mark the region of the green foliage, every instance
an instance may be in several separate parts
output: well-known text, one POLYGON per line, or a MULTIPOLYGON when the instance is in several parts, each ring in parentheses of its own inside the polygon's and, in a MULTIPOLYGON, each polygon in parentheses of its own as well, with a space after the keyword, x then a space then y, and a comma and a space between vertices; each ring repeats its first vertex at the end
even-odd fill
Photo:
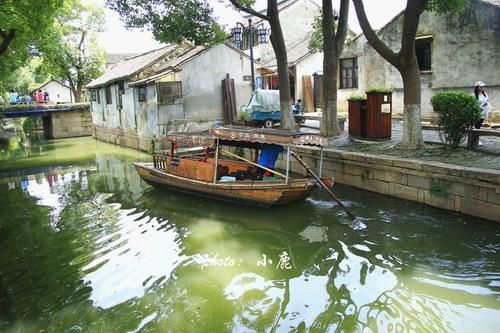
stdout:
POLYGON ((20 96, 27 94, 44 83, 50 79, 50 76, 46 73, 41 73, 37 71, 43 60, 39 57, 33 57, 28 63, 28 64, 19 68, 14 71, 9 75, 7 75, 0 79, 0 91, 6 91, 10 89, 14 89, 18 92, 20 96))
POLYGON ((366 101, 367 99, 367 97, 363 95, 351 95, 348 99, 348 101, 366 101))
POLYGON ((392 90, 390 88, 384 87, 369 87, 366 91, 366 93, 382 93, 386 94, 388 93, 392 93, 392 90))
POLYGON ((430 185, 429 192, 433 195, 439 197, 446 197, 448 194, 449 184, 446 183, 438 180, 432 179, 430 183, 430 185))
POLYGON ((159 41, 166 42, 181 43, 187 41, 194 43, 196 45, 202 45, 206 44, 213 45, 225 41, 226 36, 222 28, 217 22, 213 14, 213 10, 209 2, 205 0, 185 0, 181 1, 175 0, 106 0, 106 5, 118 12, 128 28, 145 28, 152 31, 154 37, 159 41))
POLYGON ((312 26, 312 33, 311 38, 310 38, 308 47, 310 52, 319 52, 323 51, 323 43, 322 22, 322 17, 323 15, 321 10, 318 15, 314 17, 314 20, 312 26))
POLYGON ((30 117, 26 117, 22 122, 22 130, 24 134, 28 137, 32 136, 32 133, 35 125, 33 119, 30 117))
POLYGON ((469 3, 469 0, 428 0, 425 9, 436 13, 439 15, 442 15, 448 13, 452 13, 457 14, 462 12, 466 8, 469 3))
POLYGON ((238 113, 237 114, 237 120, 242 121, 251 121, 252 119, 251 114, 252 113, 244 109, 240 109, 238 113))
POLYGON ((0 3, 0 89, 9 89, 3 81, 10 77, 16 69, 25 65, 30 57, 37 54, 39 46, 49 40, 53 26, 53 22, 60 12, 60 8, 64 7, 68 3, 73 3, 73 0, 2 0, 0 3), (13 36, 12 40, 7 36, 13 36))
POLYGON ((57 78, 67 80, 72 88, 76 101, 80 101, 81 96, 81 92, 84 86, 103 73, 104 67, 105 55, 103 50, 98 47, 97 42, 97 32, 103 31, 104 23, 104 9, 91 6, 76 5, 71 8, 67 8, 65 16, 61 18, 55 23, 51 41, 44 44, 41 48, 44 60, 43 66, 37 69, 38 73, 48 73, 57 78))
POLYGON ((480 119, 481 111, 479 105, 474 97, 463 92, 439 92, 430 99, 434 110, 438 115, 437 119, 433 121, 438 127, 438 131, 442 141, 453 149, 457 148, 471 130, 476 122, 480 119))
MULTIPOLYGON (((314 20, 312 26, 312 33, 309 41, 308 48, 310 52, 323 52, 323 43, 322 20, 322 16, 323 14, 321 10, 318 15, 314 17, 314 20)), ((345 45, 348 45, 353 41, 348 37, 346 36, 345 45)), ((337 23, 335 20, 334 25, 334 29, 337 30, 337 23)), ((338 15, 335 11, 333 15, 338 15)))

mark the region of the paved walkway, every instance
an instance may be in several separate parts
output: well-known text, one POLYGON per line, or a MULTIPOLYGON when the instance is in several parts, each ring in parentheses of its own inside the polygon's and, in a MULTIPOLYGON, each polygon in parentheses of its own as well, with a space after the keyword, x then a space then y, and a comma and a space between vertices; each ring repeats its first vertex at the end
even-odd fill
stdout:
MULTIPOLYGON (((330 142, 332 147, 344 148, 344 149, 355 144, 363 143, 371 145, 377 145, 381 149, 393 147, 402 142, 403 132, 403 120, 393 119, 392 126, 392 131, 390 140, 380 141, 359 140, 350 138, 347 133, 348 129, 348 120, 345 121, 344 132, 340 137, 332 139, 330 142)), ((486 136, 481 137, 482 145, 477 151, 487 152, 500 155, 500 137, 486 136)), ((311 120, 307 119, 301 128, 301 131, 306 132, 312 132, 316 133, 319 132, 319 120, 311 120)), ((442 143, 438 134, 435 130, 423 130, 424 141, 430 143, 442 143)), ((460 145, 466 147, 466 141, 460 145)))

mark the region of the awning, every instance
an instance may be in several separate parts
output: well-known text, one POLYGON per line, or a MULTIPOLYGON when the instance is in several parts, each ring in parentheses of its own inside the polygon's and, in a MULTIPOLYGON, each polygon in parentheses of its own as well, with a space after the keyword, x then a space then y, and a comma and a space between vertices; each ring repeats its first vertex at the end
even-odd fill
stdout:
POLYGON ((328 143, 327 139, 317 134, 307 133, 303 133, 296 131, 290 131, 274 129, 255 128, 232 126, 213 128, 207 132, 187 133, 172 133, 165 136, 167 140, 175 143, 193 146, 197 146, 214 147, 217 139, 223 144, 239 146, 256 147, 256 144, 275 144, 288 146, 299 145, 305 145, 325 147, 328 143))

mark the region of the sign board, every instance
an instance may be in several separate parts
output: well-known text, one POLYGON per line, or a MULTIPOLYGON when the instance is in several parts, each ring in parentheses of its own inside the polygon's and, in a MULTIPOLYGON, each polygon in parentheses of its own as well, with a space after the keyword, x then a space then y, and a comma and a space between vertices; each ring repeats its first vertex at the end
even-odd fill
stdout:
POLYGON ((243 81, 251 81, 252 80, 252 76, 248 75, 244 75, 243 77, 243 81))

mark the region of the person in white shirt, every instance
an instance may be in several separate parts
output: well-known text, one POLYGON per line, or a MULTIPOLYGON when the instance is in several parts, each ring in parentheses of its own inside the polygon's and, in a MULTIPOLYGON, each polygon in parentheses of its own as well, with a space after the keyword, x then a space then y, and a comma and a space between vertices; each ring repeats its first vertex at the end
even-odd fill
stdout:
MULTIPOLYGON (((474 94, 479 105, 481 109, 481 117, 475 125, 475 129, 480 129, 484 121, 484 120, 488 120, 489 113, 492 108, 488 100, 488 95, 485 90, 486 84, 482 81, 477 81, 474 85, 474 94)), ((480 139, 478 145, 482 147, 482 142, 480 139)))
POLYGON ((474 85, 474 94, 476 98, 481 109, 481 118, 475 125, 476 128, 479 129, 484 121, 488 119, 489 112, 490 112, 492 108, 488 100, 488 95, 485 90, 485 88, 486 84, 482 81, 477 81, 474 85))

